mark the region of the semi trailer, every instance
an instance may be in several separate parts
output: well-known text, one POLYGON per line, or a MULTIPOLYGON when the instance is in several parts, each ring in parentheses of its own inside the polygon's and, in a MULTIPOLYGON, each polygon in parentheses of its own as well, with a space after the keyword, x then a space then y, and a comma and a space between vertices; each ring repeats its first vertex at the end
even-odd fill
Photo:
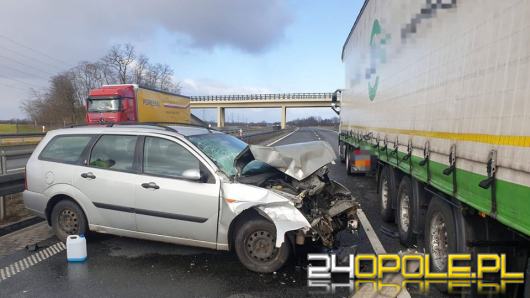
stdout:
POLYGON ((340 108, 339 152, 349 174, 373 171, 377 180, 380 215, 384 220, 396 223, 400 241, 408 247, 421 241, 430 257, 433 270, 447 273, 447 256, 451 253, 476 253, 491 252, 506 253, 509 267, 519 272, 528 271, 530 224, 530 33, 530 1, 508 0, 467 1, 461 0, 366 0, 343 46, 342 59, 345 69, 345 88, 337 91, 335 98, 340 108))
POLYGON ((190 109, 190 101, 189 97, 164 91, 153 89, 132 84, 121 84, 117 85, 103 85, 102 87, 90 90, 86 103, 87 107, 86 122, 90 124, 94 123, 109 122, 154 122, 177 123, 190 123, 191 114, 190 109))

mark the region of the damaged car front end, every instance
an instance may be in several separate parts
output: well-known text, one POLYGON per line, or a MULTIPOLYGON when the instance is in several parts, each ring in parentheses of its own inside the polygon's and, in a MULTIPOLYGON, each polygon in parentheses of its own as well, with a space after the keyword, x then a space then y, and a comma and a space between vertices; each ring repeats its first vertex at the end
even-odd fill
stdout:
POLYGON ((346 188, 328 177, 328 165, 336 159, 335 152, 327 142, 318 141, 276 146, 248 145, 234 137, 219 133, 189 137, 190 141, 215 162, 219 170, 219 177, 225 177, 221 181, 218 230, 218 249, 233 249, 243 264, 250 270, 261 272, 272 272, 280 268, 285 262, 292 249, 299 245, 304 245, 308 239, 325 250, 347 250, 354 246, 357 233, 357 210, 359 206, 346 188))
POLYGON ((327 165, 333 162, 336 156, 330 145, 323 141, 314 141, 273 147, 250 145, 234 160, 237 171, 235 179, 238 183, 257 186, 288 200, 283 210, 289 210, 285 220, 279 221, 277 213, 272 214, 271 209, 278 208, 267 203, 255 205, 275 223, 278 235, 276 245, 280 246, 283 238, 280 232, 300 229, 306 236, 310 236, 313 241, 320 241, 322 245, 328 248, 335 248, 351 244, 346 243, 341 233, 352 233, 356 231, 358 221, 356 212, 358 205, 346 188, 337 182, 329 178, 327 165), (292 213, 303 216, 308 222, 302 227, 295 228, 288 224, 284 227, 290 218, 295 219, 292 213))

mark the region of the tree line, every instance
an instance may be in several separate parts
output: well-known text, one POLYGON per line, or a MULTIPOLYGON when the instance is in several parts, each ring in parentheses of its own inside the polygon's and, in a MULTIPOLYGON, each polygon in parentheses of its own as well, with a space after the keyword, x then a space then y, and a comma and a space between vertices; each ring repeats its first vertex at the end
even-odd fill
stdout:
POLYGON ((299 127, 312 126, 336 126, 338 125, 340 121, 338 117, 336 117, 325 119, 320 118, 322 117, 316 116, 310 116, 310 117, 292 120, 287 122, 288 125, 299 127))
POLYGON ((83 122, 85 114, 85 101, 90 90, 106 84, 125 84, 130 83, 137 84, 147 87, 175 93, 180 93, 180 84, 173 79, 174 70, 167 64, 157 63, 151 63, 148 57, 143 54, 137 52, 134 46, 130 44, 120 44, 111 47, 105 55, 96 61, 83 61, 68 70, 59 73, 51 77, 48 88, 44 90, 33 90, 29 99, 23 102, 21 107, 31 121, 54 126, 62 124, 67 124, 83 122))

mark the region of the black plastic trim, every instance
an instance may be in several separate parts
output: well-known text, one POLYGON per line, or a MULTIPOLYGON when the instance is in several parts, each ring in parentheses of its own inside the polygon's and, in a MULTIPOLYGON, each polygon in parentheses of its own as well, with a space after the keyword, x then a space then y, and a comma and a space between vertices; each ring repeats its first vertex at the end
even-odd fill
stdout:
POLYGON ((132 213, 150 216, 157 217, 187 221, 199 223, 203 223, 207 221, 207 218, 198 217, 186 215, 164 212, 142 209, 138 209, 130 207, 109 204, 96 202, 92 203, 98 208, 111 210, 123 212, 132 213))

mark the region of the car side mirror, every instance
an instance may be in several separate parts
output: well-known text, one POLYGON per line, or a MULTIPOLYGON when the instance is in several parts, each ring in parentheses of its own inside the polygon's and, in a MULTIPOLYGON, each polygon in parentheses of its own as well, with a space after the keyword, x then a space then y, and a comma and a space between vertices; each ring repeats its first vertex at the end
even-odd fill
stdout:
POLYGON ((193 181, 200 181, 202 180, 202 176, 199 169, 187 169, 189 170, 185 170, 182 174, 182 177, 193 181))
POLYGON ((203 173, 198 169, 190 169, 188 170, 187 170, 182 173, 182 177, 189 180, 193 181, 197 181, 204 182, 208 181, 208 175, 204 173, 203 173))

